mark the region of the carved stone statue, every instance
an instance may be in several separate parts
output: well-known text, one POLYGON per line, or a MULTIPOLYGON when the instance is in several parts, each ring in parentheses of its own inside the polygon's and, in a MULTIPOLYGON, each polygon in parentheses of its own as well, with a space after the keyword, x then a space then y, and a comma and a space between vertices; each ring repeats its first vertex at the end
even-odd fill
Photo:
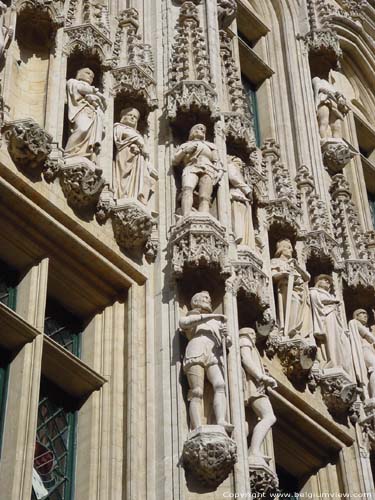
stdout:
POLYGON ((349 323, 349 327, 353 349, 353 354, 357 356, 359 363, 361 359, 363 359, 367 373, 363 373, 363 369, 361 375, 362 382, 366 381, 368 375, 368 394, 370 399, 375 399, 375 336, 368 326, 368 321, 369 317, 367 311, 364 309, 356 309, 353 314, 353 318, 349 323))
POLYGON ((348 375, 353 379, 353 368, 350 342, 348 337, 345 332, 340 310, 341 301, 336 298, 331 292, 333 282, 331 276, 323 274, 316 277, 315 282, 315 287, 310 288, 310 293, 313 318, 314 335, 318 342, 321 348, 322 360, 324 369, 342 367, 348 375))
POLYGON ((296 336, 303 338, 310 336, 312 332, 311 315, 308 290, 308 283, 310 279, 310 275, 298 265, 297 261, 293 257, 293 247, 289 239, 282 239, 277 242, 275 255, 271 262, 271 269, 273 280, 276 286, 278 302, 278 317, 279 325, 282 330, 284 335, 292 338, 296 336))
POLYGON ((249 405, 259 419, 253 430, 249 452, 249 462, 252 464, 264 464, 270 459, 262 454, 261 449, 262 444, 268 432, 276 420, 267 392, 268 388, 276 389, 277 385, 276 380, 266 374, 263 364, 255 343, 256 339, 256 333, 254 329, 250 328, 243 328, 239 330, 240 342, 240 349, 242 365, 244 372, 244 382, 245 404, 249 405))
POLYGON ((205 140, 206 136, 206 127, 202 124, 197 124, 191 128, 188 142, 182 144, 178 149, 173 160, 173 165, 176 167, 183 164, 182 181, 182 199, 181 203, 182 213, 184 217, 189 215, 193 209, 193 197, 194 191, 198 186, 199 190, 199 201, 198 212, 209 213, 210 208, 210 204, 213 188, 221 178, 222 172, 219 162, 218 153, 216 145, 205 140))
POLYGON ((339 92, 326 80, 315 76, 312 81, 313 85, 315 102, 319 127, 319 131, 321 139, 333 138, 338 139, 342 139, 342 122, 349 109, 344 96, 339 92))
POLYGON ((92 85, 94 78, 94 72, 89 68, 82 68, 77 73, 76 78, 68 79, 67 86, 68 112, 68 116, 70 124, 70 135, 65 148, 65 157, 83 157, 95 163, 96 157, 100 151, 101 143, 104 137, 104 111, 106 108, 106 102, 105 97, 101 94, 97 88, 92 85))
POLYGON ((183 368, 189 382, 189 409, 191 430, 195 430, 202 425, 202 407, 205 375, 211 384, 214 391, 213 408, 217 425, 223 426, 227 430, 232 430, 232 426, 226 421, 226 390, 223 372, 226 368, 222 366, 223 347, 231 344, 226 329, 226 317, 221 314, 213 314, 210 295, 206 290, 194 295, 191 300, 191 311, 180 320, 180 327, 189 341, 187 346, 183 363, 183 368))
POLYGON ((128 198, 136 199, 146 206, 153 189, 153 180, 143 137, 137 130, 137 125, 140 117, 140 113, 136 108, 128 107, 121 111, 120 123, 115 123, 114 128, 114 139, 117 151, 115 159, 114 170, 114 184, 115 196, 117 199, 128 198))
POLYGON ((233 230, 235 234, 237 243, 243 245, 255 248, 255 241, 253 224, 252 219, 252 189, 245 181, 243 174, 244 163, 239 157, 232 156, 228 158, 228 172, 230 187, 230 191, 232 211, 232 222, 233 230))
POLYGON ((4 52, 8 45, 13 32, 13 28, 9 28, 4 25, 4 16, 7 10, 7 5, 0 1, 0 58, 3 56, 4 52))

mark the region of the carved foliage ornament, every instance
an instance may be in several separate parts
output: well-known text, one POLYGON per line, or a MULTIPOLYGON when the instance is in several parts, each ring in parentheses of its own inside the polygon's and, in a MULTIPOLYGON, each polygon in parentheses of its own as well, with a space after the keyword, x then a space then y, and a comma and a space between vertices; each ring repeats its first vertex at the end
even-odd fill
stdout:
POLYGON ((263 498, 268 498, 270 494, 276 495, 278 488, 279 484, 278 479, 276 475, 269 467, 262 465, 256 465, 250 464, 249 468, 250 482, 252 494, 254 496, 259 495, 263 498))
POLYGON ((110 55, 109 50, 111 46, 111 41, 97 28, 89 23, 76 26, 69 27, 65 29, 66 39, 66 43, 64 49, 65 54, 69 55, 78 50, 84 53, 90 54, 94 53, 98 54, 103 65, 110 55))
POLYGON ((94 170, 83 163, 79 164, 71 165, 65 165, 60 171, 60 181, 62 189, 70 205, 76 208, 83 208, 97 203, 100 193, 104 186, 105 181, 102 177, 102 170, 98 168, 94 170))

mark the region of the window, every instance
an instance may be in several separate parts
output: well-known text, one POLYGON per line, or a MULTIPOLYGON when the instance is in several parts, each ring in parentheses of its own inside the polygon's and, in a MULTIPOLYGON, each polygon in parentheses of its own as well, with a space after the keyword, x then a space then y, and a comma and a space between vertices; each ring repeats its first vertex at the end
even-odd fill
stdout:
POLYGON ((16 306, 16 287, 18 275, 17 271, 12 268, 0 260, 0 302, 6 305, 14 310, 16 306))
POLYGON ((368 199, 370 210, 373 227, 375 230, 375 194, 373 193, 368 192, 368 199))
POLYGON ((8 383, 9 369, 9 354, 1 348, 0 350, 0 456, 1 454, 1 449, 3 433, 4 421, 6 405, 6 400, 8 383))
POLYGON ((73 493, 76 440, 76 412, 72 410, 66 397, 60 390, 46 380, 42 379, 39 405, 38 410, 38 419, 35 450, 33 486, 32 500, 40 498, 47 500, 71 500, 73 493), (34 483, 36 474, 39 487, 34 483), (40 494, 36 495, 37 490, 40 494))
POLYGON ((259 120, 257 99, 256 92, 254 85, 243 75, 241 77, 243 86, 247 99, 248 106, 252 121, 257 146, 260 147, 260 135, 259 120))
POLYGON ((73 354, 79 357, 80 355, 80 336, 82 329, 82 325, 81 321, 65 309, 55 301, 51 299, 47 300, 46 314, 44 326, 44 333, 73 354))

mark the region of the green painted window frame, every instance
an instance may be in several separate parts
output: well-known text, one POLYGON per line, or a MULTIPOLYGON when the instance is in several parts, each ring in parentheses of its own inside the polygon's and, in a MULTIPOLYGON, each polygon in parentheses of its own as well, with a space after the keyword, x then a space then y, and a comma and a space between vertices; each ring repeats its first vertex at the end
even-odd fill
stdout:
POLYGON ((44 333, 63 347, 79 358, 81 354, 81 341, 83 326, 81 320, 68 311, 56 301, 52 299, 47 299, 46 313, 44 327, 44 333))
POLYGON ((252 124, 256 142, 257 147, 260 147, 260 129, 259 114, 257 97, 256 90, 255 86, 250 82, 246 76, 242 74, 241 77, 243 88, 247 99, 248 107, 251 117, 252 124))

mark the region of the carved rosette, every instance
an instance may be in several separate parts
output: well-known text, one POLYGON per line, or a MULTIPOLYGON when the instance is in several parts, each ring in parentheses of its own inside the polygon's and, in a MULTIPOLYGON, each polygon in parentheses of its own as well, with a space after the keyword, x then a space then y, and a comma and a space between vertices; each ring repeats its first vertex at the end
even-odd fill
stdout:
POLYGON ((217 102, 217 95, 212 86, 202 81, 184 81, 177 84, 166 94, 167 106, 167 115, 170 120, 175 120, 179 111, 186 112, 206 112, 210 114, 212 119, 219 119, 219 110, 217 102))
POLYGON ((322 152, 323 162, 328 171, 332 174, 340 173, 349 162, 358 154, 347 142, 342 139, 334 139, 326 139, 321 141, 321 146, 322 152))
POLYGON ((187 474, 191 475, 208 487, 217 487, 228 477, 237 461, 237 447, 235 441, 228 437, 221 426, 213 425, 208 426, 203 426, 190 433, 187 440, 185 441, 182 453, 181 462, 187 474))
POLYGON ((249 471, 251 490, 253 497, 257 496, 257 495, 263 498, 268 498, 270 494, 276 495, 278 490, 279 482, 277 476, 270 467, 260 464, 253 464, 249 463, 249 471))
POLYGON ((235 18, 237 14, 237 0, 217 0, 218 12, 218 17, 219 25, 221 29, 225 29, 232 23, 235 18))
POLYGON ((132 200, 122 200, 116 205, 111 208, 111 212, 112 224, 115 238, 120 247, 129 249, 137 247, 144 246, 151 237, 153 227, 156 223, 156 221, 143 205, 136 200, 132 200))
POLYGON ((335 415, 342 415, 350 412, 357 398, 359 391, 359 389, 355 383, 339 368, 334 368, 321 371, 313 371, 312 376, 320 387, 323 399, 329 411, 335 415))
POLYGON ((60 171, 60 184, 69 204, 74 208, 81 209, 95 205, 98 201, 101 192, 106 182, 102 176, 102 170, 84 161, 80 161, 77 158, 77 161, 70 162, 66 162, 60 171))
POLYGON ((113 90, 114 96, 120 95, 125 95, 130 98, 141 99, 146 105, 149 112, 155 110, 159 104, 156 95, 156 85, 155 81, 145 69, 137 65, 130 65, 128 66, 114 69, 112 72, 115 82, 113 90))
POLYGON ((15 164, 21 167, 34 169, 39 168, 43 168, 52 150, 52 137, 32 119, 26 119, 24 120, 18 120, 6 123, 4 127, 4 135, 7 141, 9 153, 15 164))
POLYGON ((276 352, 284 369, 285 374, 291 379, 297 381, 305 379, 308 373, 311 369, 315 360, 317 351, 317 347, 314 342, 307 339, 295 338, 292 339, 278 335, 271 334, 267 340, 266 350, 268 355, 272 357, 276 352))
POLYGON ((224 275, 230 274, 228 258, 228 243, 226 237, 226 230, 218 221, 208 214, 195 213, 183 219, 171 229, 172 266, 177 277, 181 277, 185 266, 190 267, 207 267, 217 269, 224 275))
POLYGON ((102 65, 111 56, 110 51, 112 43, 108 37, 94 25, 90 23, 88 23, 75 26, 70 26, 65 29, 66 42, 64 48, 64 53, 68 56, 78 50, 79 51, 85 54, 91 54, 95 53, 99 55, 102 65))

